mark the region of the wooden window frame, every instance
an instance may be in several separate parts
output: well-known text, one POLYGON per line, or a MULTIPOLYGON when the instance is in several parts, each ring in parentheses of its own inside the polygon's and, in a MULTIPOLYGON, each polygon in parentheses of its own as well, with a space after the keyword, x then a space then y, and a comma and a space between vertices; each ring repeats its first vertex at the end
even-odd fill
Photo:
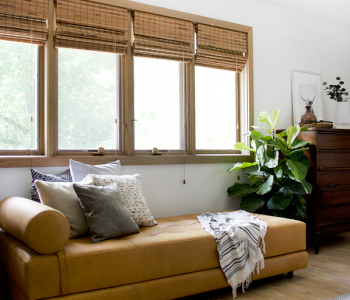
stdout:
POLYGON ((103 156, 92 156, 88 153, 58 153, 57 148, 57 50, 54 45, 55 25, 55 9, 54 0, 49 0, 49 15, 48 26, 49 30, 48 39, 45 46, 45 69, 41 72, 45 73, 45 87, 44 112, 41 118, 43 126, 40 127, 44 133, 43 144, 44 152, 40 155, 24 156, 16 156, 10 155, 0 156, 0 167, 24 167, 69 166, 69 158, 90 164, 102 164, 119 159, 123 165, 150 165, 173 164, 220 163, 228 163, 248 161, 253 161, 253 153, 224 153, 217 151, 203 154, 196 152, 195 141, 195 94, 194 90, 195 58, 186 66, 185 87, 187 118, 186 123, 186 153, 171 153, 154 156, 149 153, 137 153, 134 149, 134 130, 133 126, 134 112, 133 101, 134 95, 132 45, 132 29, 131 11, 141 11, 189 21, 195 24, 199 23, 247 33, 248 50, 245 71, 239 74, 237 88, 238 93, 237 110, 239 125, 237 129, 237 137, 241 137, 241 141, 247 141, 241 134, 253 125, 254 110, 253 89, 253 29, 250 27, 187 13, 126 0, 94 0, 96 2, 128 9, 129 40, 126 55, 121 58, 120 95, 120 128, 121 134, 120 147, 121 151, 107 153, 103 156))
POLYGON ((29 150, 31 149, 22 149, 18 150, 14 149, 5 150, 5 149, 0 150, 0 159, 1 161, 1 156, 5 156, 42 155, 44 154, 44 94, 44 67, 45 69, 44 62, 44 46, 36 45, 37 47, 37 80, 36 84, 37 90, 37 100, 36 98, 37 104, 37 135, 38 133, 37 149, 29 150))

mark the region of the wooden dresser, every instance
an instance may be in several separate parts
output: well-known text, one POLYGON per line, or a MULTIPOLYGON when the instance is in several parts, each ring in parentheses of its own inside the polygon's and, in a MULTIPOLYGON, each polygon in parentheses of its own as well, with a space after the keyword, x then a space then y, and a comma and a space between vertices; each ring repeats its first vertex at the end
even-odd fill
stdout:
POLYGON ((308 236, 314 239, 315 254, 319 253, 319 241, 322 236, 330 235, 348 231, 350 231, 350 130, 317 128, 316 130, 311 130, 307 132, 301 132, 297 138, 306 141, 311 141, 316 146, 305 152, 310 161, 311 165, 306 179, 313 185, 312 195, 308 195, 307 204, 307 226, 308 236))

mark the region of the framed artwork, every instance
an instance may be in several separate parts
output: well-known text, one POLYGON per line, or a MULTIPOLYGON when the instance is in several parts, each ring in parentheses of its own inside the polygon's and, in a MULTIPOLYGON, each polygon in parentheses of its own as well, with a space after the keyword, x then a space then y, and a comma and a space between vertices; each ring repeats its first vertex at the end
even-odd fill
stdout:
POLYGON ((299 124, 302 116, 306 111, 306 105, 311 105, 311 112, 313 112, 317 118, 318 121, 323 119, 323 104, 322 81, 321 74, 313 73, 302 71, 296 70, 292 70, 292 99, 293 125, 299 124))

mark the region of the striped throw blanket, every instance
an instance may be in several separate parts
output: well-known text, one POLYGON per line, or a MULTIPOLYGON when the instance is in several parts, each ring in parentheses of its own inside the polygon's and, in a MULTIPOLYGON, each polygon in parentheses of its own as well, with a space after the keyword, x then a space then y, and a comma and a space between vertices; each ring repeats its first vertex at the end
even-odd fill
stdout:
POLYGON ((214 237, 216 241, 220 264, 222 269, 225 274, 228 281, 232 288, 233 298, 237 298, 237 287, 242 286, 242 291, 249 286, 251 280, 251 276, 255 271, 259 274, 259 270, 264 268, 264 259, 259 244, 260 238, 262 242, 262 248, 265 253, 264 237, 267 229, 267 225, 264 221, 260 220, 254 215, 242 210, 232 212, 214 213, 207 212, 197 217, 201 224, 203 229, 214 237))

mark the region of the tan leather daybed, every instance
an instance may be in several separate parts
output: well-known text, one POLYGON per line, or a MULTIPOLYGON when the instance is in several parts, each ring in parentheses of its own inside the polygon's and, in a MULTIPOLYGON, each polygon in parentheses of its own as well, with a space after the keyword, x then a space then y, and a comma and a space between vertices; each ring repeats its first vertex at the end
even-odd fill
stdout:
MULTIPOLYGON (((68 240, 69 232, 69 224, 62 214, 42 204, 16 197, 10 197, 0 202, 0 227, 5 228, 0 237, 0 245, 2 294, 8 291, 13 299, 103 299, 134 299, 141 300, 172 299, 228 286, 226 279, 220 268, 215 240, 207 233, 202 230, 196 214, 164 218, 156 218, 159 224, 153 227, 141 227, 141 233, 93 244, 89 237, 68 240)), ((268 224, 266 238, 265 268, 252 278, 254 280, 292 271, 307 267, 308 255, 306 251, 306 230, 304 222, 262 215, 258 216, 268 224)))

